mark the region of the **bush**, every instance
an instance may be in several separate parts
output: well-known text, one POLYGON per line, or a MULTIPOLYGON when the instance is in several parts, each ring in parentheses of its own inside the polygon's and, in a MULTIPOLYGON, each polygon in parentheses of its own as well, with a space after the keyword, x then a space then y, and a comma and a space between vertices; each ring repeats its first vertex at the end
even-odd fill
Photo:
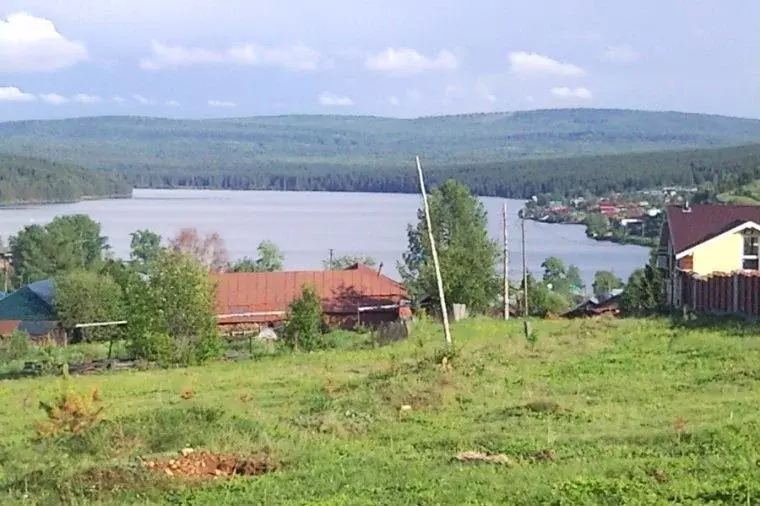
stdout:
POLYGON ((22 359, 28 354, 30 346, 29 343, 29 335, 25 332, 17 329, 12 332, 10 337, 2 341, 2 345, 0 348, 0 359, 4 362, 9 362, 22 359))
POLYGON ((129 316, 126 330, 130 349, 136 358, 183 365, 201 363, 220 354, 222 345, 214 315, 215 287, 208 275, 208 271, 195 259, 187 255, 171 252, 161 252, 156 259, 147 266, 147 275, 145 279, 133 274, 124 278, 124 292, 129 316))
POLYGON ((314 288, 308 286, 303 288, 301 296, 290 303, 289 310, 289 318, 284 330, 283 341, 290 349, 308 351, 323 347, 322 330, 322 312, 320 300, 314 288))

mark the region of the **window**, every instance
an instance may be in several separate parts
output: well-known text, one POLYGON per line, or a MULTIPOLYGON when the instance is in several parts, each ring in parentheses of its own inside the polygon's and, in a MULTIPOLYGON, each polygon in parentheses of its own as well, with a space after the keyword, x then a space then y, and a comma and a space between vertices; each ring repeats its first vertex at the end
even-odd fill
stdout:
POLYGON ((748 231, 744 233, 743 241, 743 245, 742 268, 745 270, 760 270, 760 235, 755 231, 748 231))

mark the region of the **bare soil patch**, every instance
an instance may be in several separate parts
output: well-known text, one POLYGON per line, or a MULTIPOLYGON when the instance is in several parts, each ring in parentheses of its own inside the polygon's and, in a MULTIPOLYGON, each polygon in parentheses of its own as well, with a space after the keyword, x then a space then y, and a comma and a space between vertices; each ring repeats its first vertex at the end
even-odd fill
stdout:
POLYGON ((215 479, 238 476, 256 476, 268 473, 278 468, 280 465, 266 456, 255 456, 243 457, 235 455, 223 455, 202 451, 195 451, 189 448, 181 451, 177 459, 153 460, 145 462, 146 467, 171 478, 188 479, 215 479))

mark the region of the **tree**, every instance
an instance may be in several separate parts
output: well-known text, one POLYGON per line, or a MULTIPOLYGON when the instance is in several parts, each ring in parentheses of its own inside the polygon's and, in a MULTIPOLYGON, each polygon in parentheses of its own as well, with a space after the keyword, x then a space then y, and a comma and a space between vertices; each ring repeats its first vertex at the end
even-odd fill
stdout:
POLYGON ((139 270, 144 272, 149 264, 156 261, 161 251, 161 236, 153 231, 143 229, 131 233, 130 249, 131 247, 130 259, 133 265, 139 270))
POLYGON ((586 226, 586 235, 592 238, 605 236, 610 230, 610 223, 608 217, 600 213, 590 213, 586 218, 584 222, 586 226))
MULTIPOLYGON (((76 324, 83 323, 106 322, 122 320, 125 316, 123 294, 121 288, 111 276, 91 271, 75 270, 61 274, 55 278, 53 300, 60 324, 64 329, 72 330, 76 324)), ((83 329, 82 334, 82 340, 87 341, 107 339, 120 330, 114 327, 101 328, 83 329)))
POLYGON ((605 270, 596 271, 592 287, 594 295, 598 298, 600 298, 616 289, 622 288, 624 285, 623 281, 612 272, 605 270))
MULTIPOLYGON (((556 292, 550 289, 545 282, 537 281, 529 272, 527 276, 528 292, 528 309, 530 315, 543 317, 549 314, 559 314, 569 309, 570 305, 569 299, 565 295, 556 292)), ((520 311, 524 311, 523 301, 524 297, 522 289, 518 293, 518 300, 521 308, 520 311)), ((521 288, 525 285, 521 284, 521 288)))
MULTIPOLYGON (((499 254, 497 244, 489 238, 487 231, 487 214, 482 204, 462 183, 449 179, 430 193, 429 202, 433 233, 438 253, 447 303, 465 303, 472 312, 485 311, 499 297, 500 283, 495 267, 499 254)), ((403 255, 403 262, 399 264, 399 271, 407 287, 418 301, 426 300, 431 304, 440 304, 430 242, 427 231, 424 209, 419 209, 417 214, 418 222, 416 226, 409 225, 407 230, 408 240, 408 249, 403 255)))
POLYGON ((322 263, 323 269, 328 270, 343 270, 357 264, 361 264, 373 268, 377 266, 376 260, 369 256, 365 255, 352 255, 348 254, 323 260, 322 263))
POLYGON ((148 265, 147 276, 142 277, 133 271, 124 273, 122 280, 129 317, 126 330, 130 348, 136 357, 168 363, 189 364, 202 362, 218 354, 221 346, 215 315, 215 298, 216 288, 208 275, 207 267, 199 263, 193 256, 173 251, 162 251, 155 262, 148 265))
POLYGON ((307 285, 302 288, 302 295, 289 304, 289 312, 288 319, 283 336, 283 340, 287 345, 296 350, 310 351, 322 347, 322 311, 321 302, 314 288, 307 285))
POLYGON ((545 259, 540 266, 544 269, 542 277, 543 281, 548 285, 559 290, 564 285, 567 273, 566 272, 566 268, 563 261, 557 257, 552 256, 545 259))
POLYGON ((209 270, 217 272, 225 270, 228 265, 228 253, 224 241, 220 235, 215 232, 202 237, 195 228, 185 228, 180 231, 178 235, 169 241, 169 247, 172 251, 192 256, 202 265, 209 270))
POLYGON ((664 290, 664 284, 661 272, 656 266, 656 249, 651 250, 649 263, 643 268, 639 268, 632 273, 621 297, 620 304, 621 310, 624 314, 637 315, 645 315, 659 312, 663 308, 664 290))
POLYGON ((101 236, 100 224, 85 215, 58 216, 46 225, 28 225, 9 240, 16 275, 25 283, 48 278, 61 273, 77 269, 96 270, 102 263, 105 253, 109 248, 106 237, 101 236))
POLYGON ((581 291, 584 287, 580 271, 577 266, 573 265, 566 267, 563 261, 557 257, 547 257, 541 266, 544 270, 542 280, 545 285, 552 291, 570 299, 581 291))
POLYGON ((257 248, 258 258, 255 260, 247 256, 231 264, 229 268, 230 272, 273 272, 283 270, 284 255, 274 241, 266 240, 260 242, 257 248))

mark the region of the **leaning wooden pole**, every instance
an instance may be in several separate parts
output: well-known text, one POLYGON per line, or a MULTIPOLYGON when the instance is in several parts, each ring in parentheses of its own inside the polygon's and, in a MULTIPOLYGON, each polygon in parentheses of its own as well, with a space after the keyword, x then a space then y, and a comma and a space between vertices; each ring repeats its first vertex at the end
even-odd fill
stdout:
POLYGON ((508 278, 509 262, 508 239, 508 216, 507 203, 505 202, 503 206, 503 264, 503 272, 504 280, 503 278, 504 317, 505 321, 509 319, 509 283, 508 278))
POLYGON ((528 306, 529 297, 528 288, 526 248, 525 229, 525 222, 524 209, 520 215, 521 221, 522 262, 523 280, 523 301, 524 317, 527 322, 529 315, 529 304, 528 306))
POLYGON ((452 342, 449 323, 448 314, 438 256, 432 229, 432 225, 427 196, 425 188, 422 168, 419 156, 417 156, 416 160, 421 191, 423 202, 428 234, 431 247, 438 288, 440 302, 443 320, 445 340, 447 345, 450 346, 452 342))

